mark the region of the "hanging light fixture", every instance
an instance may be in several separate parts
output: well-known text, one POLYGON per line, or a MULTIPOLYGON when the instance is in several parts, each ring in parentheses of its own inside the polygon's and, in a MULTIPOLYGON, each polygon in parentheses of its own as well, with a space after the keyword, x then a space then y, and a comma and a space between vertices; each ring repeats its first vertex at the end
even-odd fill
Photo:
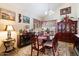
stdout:
POLYGON ((45 15, 49 15, 49 16, 54 14, 55 13, 51 10, 47 11, 45 11, 45 15))
POLYGON ((55 13, 51 10, 49 10, 49 15, 51 15, 55 13))
POLYGON ((49 12, 45 11, 45 15, 49 14, 47 13, 49 12))

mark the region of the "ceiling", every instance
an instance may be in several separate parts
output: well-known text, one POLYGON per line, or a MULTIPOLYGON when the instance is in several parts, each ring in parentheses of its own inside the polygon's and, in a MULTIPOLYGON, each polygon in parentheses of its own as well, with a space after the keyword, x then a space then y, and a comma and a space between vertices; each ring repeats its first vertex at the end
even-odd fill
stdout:
POLYGON ((62 3, 9 3, 8 5, 21 9, 24 11, 25 15, 27 15, 34 18, 41 19, 39 18, 44 18, 45 16, 45 11, 52 10, 53 12, 60 6, 61 6, 62 3))

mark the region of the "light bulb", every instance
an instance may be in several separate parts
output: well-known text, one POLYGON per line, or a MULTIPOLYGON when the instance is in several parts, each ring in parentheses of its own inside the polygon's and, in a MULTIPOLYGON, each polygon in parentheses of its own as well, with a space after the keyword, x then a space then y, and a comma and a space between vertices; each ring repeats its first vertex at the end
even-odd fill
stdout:
POLYGON ((45 11, 45 15, 49 14, 47 13, 49 12, 45 11))

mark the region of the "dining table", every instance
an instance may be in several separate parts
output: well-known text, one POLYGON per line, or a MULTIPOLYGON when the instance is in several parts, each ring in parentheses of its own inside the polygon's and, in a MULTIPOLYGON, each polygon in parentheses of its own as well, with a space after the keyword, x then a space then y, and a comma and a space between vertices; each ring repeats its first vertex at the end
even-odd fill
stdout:
POLYGON ((45 36, 38 36, 38 41, 43 43, 43 44, 47 41, 47 37, 45 36))
POLYGON ((43 40, 47 40, 47 37, 45 36, 38 36, 38 39, 43 40))

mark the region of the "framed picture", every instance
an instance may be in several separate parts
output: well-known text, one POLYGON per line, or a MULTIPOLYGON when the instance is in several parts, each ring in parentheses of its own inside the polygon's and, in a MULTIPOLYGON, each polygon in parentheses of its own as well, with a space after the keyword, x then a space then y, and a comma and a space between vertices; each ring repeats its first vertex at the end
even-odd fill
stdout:
POLYGON ((67 7, 67 8, 60 9, 60 15, 64 15, 72 13, 71 12, 71 7, 67 7))
POLYGON ((0 9, 0 19, 11 20, 11 21, 15 21, 15 12, 11 11, 1 8, 0 9))
POLYGON ((20 14, 18 14, 18 17, 19 21, 17 22, 21 23, 22 21, 22 15, 20 14))
POLYGON ((23 16, 23 23, 30 23, 30 18, 26 16, 23 16))

